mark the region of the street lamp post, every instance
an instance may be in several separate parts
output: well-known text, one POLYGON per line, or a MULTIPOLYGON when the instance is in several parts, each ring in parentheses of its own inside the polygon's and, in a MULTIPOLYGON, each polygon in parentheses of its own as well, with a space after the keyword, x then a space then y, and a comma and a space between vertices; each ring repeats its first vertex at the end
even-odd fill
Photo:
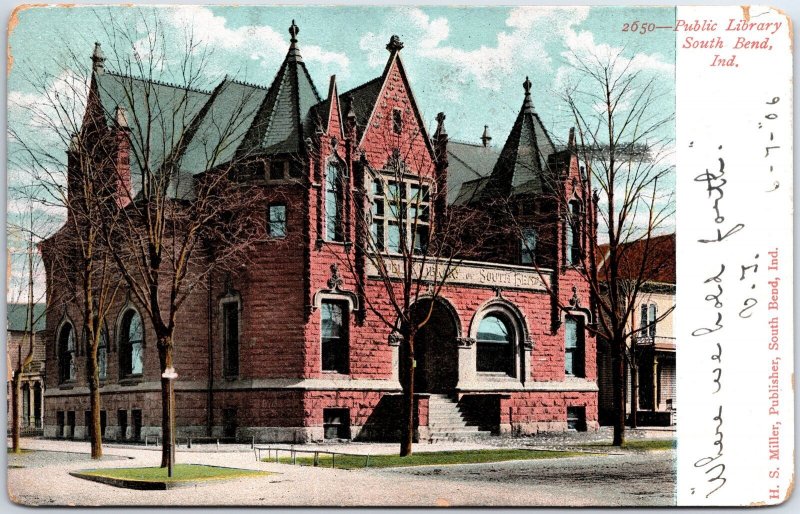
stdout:
POLYGON ((175 416, 174 393, 174 382, 178 377, 174 367, 167 367, 162 374, 162 378, 168 380, 168 403, 167 407, 168 413, 168 421, 170 429, 170 437, 165 442, 168 446, 168 452, 169 456, 168 463, 168 477, 173 477, 175 454, 175 416))

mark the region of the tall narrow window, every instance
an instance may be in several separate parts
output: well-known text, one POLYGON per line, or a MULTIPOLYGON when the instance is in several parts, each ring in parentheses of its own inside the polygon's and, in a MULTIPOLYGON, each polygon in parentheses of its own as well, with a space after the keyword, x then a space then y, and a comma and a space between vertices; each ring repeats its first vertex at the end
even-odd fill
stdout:
POLYGON ((59 382, 65 382, 75 380, 76 374, 75 349, 75 337, 73 327, 71 323, 65 323, 62 328, 59 334, 58 341, 59 369, 59 382))
POLYGON ((398 109, 393 109, 392 124, 394 134, 402 134, 402 110, 398 109))
POLYGON ((572 265, 579 264, 581 259, 581 250, 580 246, 581 242, 580 218, 581 212, 579 201, 571 201, 569 204, 569 211, 567 220, 566 235, 566 263, 572 265))
POLYGON ((385 198, 384 194, 383 183, 380 178, 375 178, 372 183, 372 191, 371 230, 371 237, 375 250, 380 251, 384 250, 385 246, 384 232, 385 228, 385 198))
POLYGON ((98 371, 99 379, 104 380, 107 375, 107 335, 105 330, 102 330, 101 333, 100 340, 97 352, 97 359, 98 371))
POLYGON ((144 339, 142 321, 140 316, 137 311, 130 309, 124 313, 120 327, 120 377, 136 375, 141 375, 143 371, 143 345, 144 339))
POLYGON ((223 372, 225 377, 237 377, 239 373, 239 301, 230 301, 222 304, 223 338, 224 368, 223 372))
POLYGON ((503 372, 513 375, 514 352, 513 347, 514 335, 508 321, 502 316, 498 314, 491 314, 484 317, 479 324, 477 335, 477 372, 503 372))
POLYGON ((342 194, 341 181, 342 179, 339 167, 332 162, 327 165, 326 176, 325 212, 326 220, 326 239, 330 241, 342 241, 342 194))
POLYGON ((287 233, 286 206, 278 204, 279 205, 270 205, 268 209, 268 225, 269 235, 273 238, 284 238, 287 233))
POLYGON ((322 370, 348 374, 349 355, 348 340, 348 316, 344 302, 323 301, 321 307, 322 362, 322 370))
POLYGON ((535 262, 536 236, 536 231, 532 228, 526 228, 522 230, 522 235, 520 253, 520 260, 522 264, 532 264, 535 262))
POLYGON ((583 318, 579 317, 567 316, 565 326, 565 370, 567 375, 582 377, 584 374, 584 333, 583 318))
POLYGON ((640 327, 641 336, 644 337, 654 338, 656 335, 656 321, 657 315, 656 306, 655 302, 650 304, 641 304, 640 327))

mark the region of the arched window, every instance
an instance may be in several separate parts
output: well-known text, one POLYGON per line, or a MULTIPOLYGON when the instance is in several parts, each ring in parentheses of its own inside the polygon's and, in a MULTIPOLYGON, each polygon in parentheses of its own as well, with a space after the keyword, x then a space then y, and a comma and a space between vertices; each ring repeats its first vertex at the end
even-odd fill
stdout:
POLYGON ((485 316, 480 322, 477 333, 477 372, 503 372, 514 376, 514 347, 515 335, 510 321, 502 314, 494 312, 485 316))
POLYGON ((566 229, 566 263, 573 265, 580 263, 581 257, 581 211, 580 204, 577 200, 569 201, 569 210, 566 229))
POLYGON ((74 329, 71 323, 67 322, 62 327, 59 333, 58 340, 59 374, 59 383, 75 380, 76 374, 75 349, 75 340, 74 329))
POLYGON ((119 343, 120 353, 120 376, 142 375, 143 367, 143 349, 144 337, 141 317, 138 312, 133 309, 129 309, 124 313, 120 327, 120 339, 119 343))
POLYGON ((101 380, 105 379, 107 375, 107 350, 108 346, 107 341, 107 335, 105 330, 102 329, 97 354, 98 375, 101 380))
POLYGON ((583 377, 585 370, 584 364, 585 360, 584 318, 581 316, 567 316, 565 322, 565 371, 567 375, 583 377))
POLYGON ((342 190, 341 183, 342 179, 340 169, 334 161, 330 161, 327 166, 326 175, 325 209, 326 225, 325 229, 326 239, 330 241, 343 241, 342 224, 342 190))

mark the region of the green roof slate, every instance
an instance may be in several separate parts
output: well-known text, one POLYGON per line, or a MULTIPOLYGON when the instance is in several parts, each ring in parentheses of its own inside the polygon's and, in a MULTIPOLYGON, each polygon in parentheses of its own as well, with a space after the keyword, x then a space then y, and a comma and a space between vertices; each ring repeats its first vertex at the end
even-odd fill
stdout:
MULTIPOLYGON (((12 331, 25 332, 28 327, 28 304, 22 303, 7 303, 7 330, 12 331)), ((37 303, 33 305, 34 323, 34 332, 38 332, 45 329, 46 322, 45 311, 47 306, 43 303, 37 303)))

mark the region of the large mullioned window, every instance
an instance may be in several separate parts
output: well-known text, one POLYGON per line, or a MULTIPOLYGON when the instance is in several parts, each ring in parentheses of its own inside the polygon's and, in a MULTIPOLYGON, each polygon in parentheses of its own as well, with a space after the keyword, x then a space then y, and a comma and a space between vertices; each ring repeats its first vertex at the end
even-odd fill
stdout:
POLYGON ((371 214, 371 237, 376 250, 397 254, 410 253, 425 253, 428 244, 430 229, 430 189, 428 185, 414 180, 399 181, 379 176, 373 180, 371 194, 372 209, 371 214))

